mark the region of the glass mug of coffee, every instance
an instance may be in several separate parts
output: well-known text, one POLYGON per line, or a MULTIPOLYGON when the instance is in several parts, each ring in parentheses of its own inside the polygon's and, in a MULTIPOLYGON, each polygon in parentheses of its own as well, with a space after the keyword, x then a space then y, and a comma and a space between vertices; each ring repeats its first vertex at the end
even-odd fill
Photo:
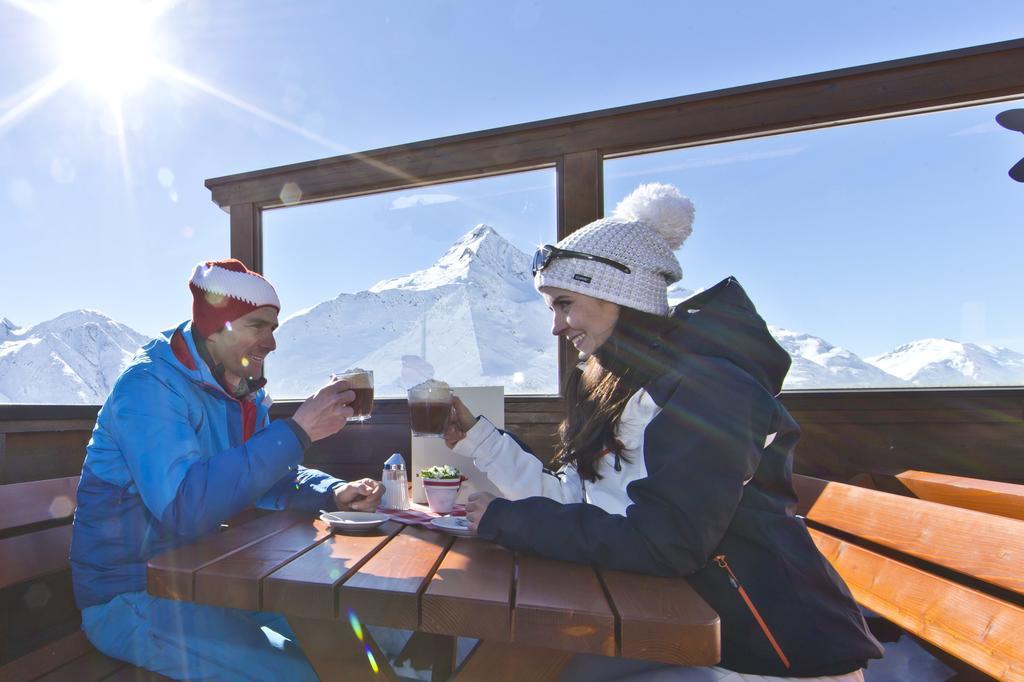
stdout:
POLYGON ((370 418, 373 406, 374 392, 373 371, 355 368, 332 374, 332 379, 341 379, 347 381, 351 389, 355 394, 355 398, 350 404, 354 411, 353 416, 348 418, 348 422, 364 422, 370 418))
POLYGON ((423 437, 442 437, 447 426, 451 409, 452 393, 450 386, 442 381, 430 379, 409 389, 408 398, 412 435, 423 437))

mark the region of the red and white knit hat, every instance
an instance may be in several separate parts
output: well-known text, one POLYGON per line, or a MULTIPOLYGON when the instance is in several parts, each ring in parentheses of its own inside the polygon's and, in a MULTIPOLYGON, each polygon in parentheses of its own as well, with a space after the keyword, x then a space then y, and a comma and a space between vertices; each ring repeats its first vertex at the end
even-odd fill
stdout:
POLYGON ((260 274, 250 270, 238 259, 225 259, 197 264, 189 281, 189 286, 193 296, 193 327, 200 335, 207 337, 225 328, 226 324, 260 307, 269 306, 280 311, 280 302, 274 287, 260 274))

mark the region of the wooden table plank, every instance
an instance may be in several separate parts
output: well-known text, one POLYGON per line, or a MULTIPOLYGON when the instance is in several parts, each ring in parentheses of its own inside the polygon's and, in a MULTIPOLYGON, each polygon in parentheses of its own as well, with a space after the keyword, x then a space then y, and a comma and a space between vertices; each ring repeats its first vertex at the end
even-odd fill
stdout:
POLYGON ((475 538, 459 538, 447 553, 432 578, 421 600, 421 630, 431 633, 464 636, 503 642, 511 641, 511 601, 515 564, 512 552, 496 544, 475 538))
POLYGON ((419 625, 419 598, 445 552, 452 543, 452 537, 440 532, 417 526, 407 526, 376 553, 354 574, 341 585, 338 591, 338 614, 346 614, 351 608, 364 623, 404 629, 417 629, 419 625))
POLYGON ((720 661, 720 624, 718 615, 693 589, 684 578, 668 578, 600 569, 600 574, 619 620, 620 643, 620 656, 656 661, 683 666, 708 666, 720 661))
POLYGON ((263 609, 261 597, 261 582, 263 578, 292 559, 326 539, 331 533, 328 525, 318 519, 309 518, 304 522, 298 523, 212 563, 195 572, 195 591, 194 600, 199 603, 249 610, 263 609))
POLYGON ((385 522, 373 533, 355 535, 336 534, 268 575, 263 581, 262 597, 263 609, 307 618, 332 619, 336 617, 336 587, 349 577, 372 555, 402 529, 402 525, 394 522, 385 522))
POLYGON ((596 574, 591 567, 546 559, 534 556, 519 554, 513 626, 513 640, 518 643, 550 647, 572 651, 608 655, 616 655, 615 617, 596 574))
POLYGON ((308 515, 291 512, 275 512, 221 532, 213 533, 194 543, 181 546, 158 555, 148 562, 147 581, 148 592, 155 596, 192 602, 194 596, 194 573, 209 563, 246 547, 284 529, 308 519, 308 515))

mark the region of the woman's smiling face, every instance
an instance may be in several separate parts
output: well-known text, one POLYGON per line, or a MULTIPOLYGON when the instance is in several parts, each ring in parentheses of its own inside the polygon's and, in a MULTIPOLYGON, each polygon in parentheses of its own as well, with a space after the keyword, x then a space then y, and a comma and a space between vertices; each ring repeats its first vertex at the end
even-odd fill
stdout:
POLYGON ((552 335, 566 337, 578 351, 588 355, 592 354, 605 343, 610 336, 619 317, 619 305, 572 291, 551 287, 542 287, 541 292, 547 306, 553 313, 552 335))

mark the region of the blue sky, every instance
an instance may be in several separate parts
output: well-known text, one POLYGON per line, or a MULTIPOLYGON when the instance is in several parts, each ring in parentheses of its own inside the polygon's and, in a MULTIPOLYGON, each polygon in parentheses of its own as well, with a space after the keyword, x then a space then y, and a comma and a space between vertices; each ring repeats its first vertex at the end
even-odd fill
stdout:
MULTIPOLYGON (((151 49, 177 76, 154 74, 122 100, 123 144, 108 99, 77 78, 32 107, 22 107, 37 84, 61 64, 59 42, 28 0, 0 4, 0 315, 27 326, 76 308, 94 308, 149 334, 189 316, 186 278, 195 261, 228 255, 228 217, 211 203, 203 179, 343 153, 1024 36, 1024 2, 702 3, 672 2, 238 2, 173 2, 156 21, 151 49)), ((1005 170, 1024 154, 1024 140, 990 123, 1002 105, 613 161, 605 169, 610 203, 643 180, 673 181, 698 204, 695 237, 680 252, 688 286, 698 289, 729 273, 740 276, 770 322, 816 334, 866 357, 919 337, 941 336, 1024 349, 1019 258, 1024 187, 1007 179, 1005 170)), ((417 194, 454 196, 455 200, 404 207, 410 192, 268 214, 267 271, 282 290, 286 312, 432 263, 450 242, 478 222, 489 222, 525 249, 554 230, 553 178, 549 171, 425 190, 417 194), (334 270, 329 286, 312 276, 334 270), (359 224, 359 236, 341 228, 359 224)))

